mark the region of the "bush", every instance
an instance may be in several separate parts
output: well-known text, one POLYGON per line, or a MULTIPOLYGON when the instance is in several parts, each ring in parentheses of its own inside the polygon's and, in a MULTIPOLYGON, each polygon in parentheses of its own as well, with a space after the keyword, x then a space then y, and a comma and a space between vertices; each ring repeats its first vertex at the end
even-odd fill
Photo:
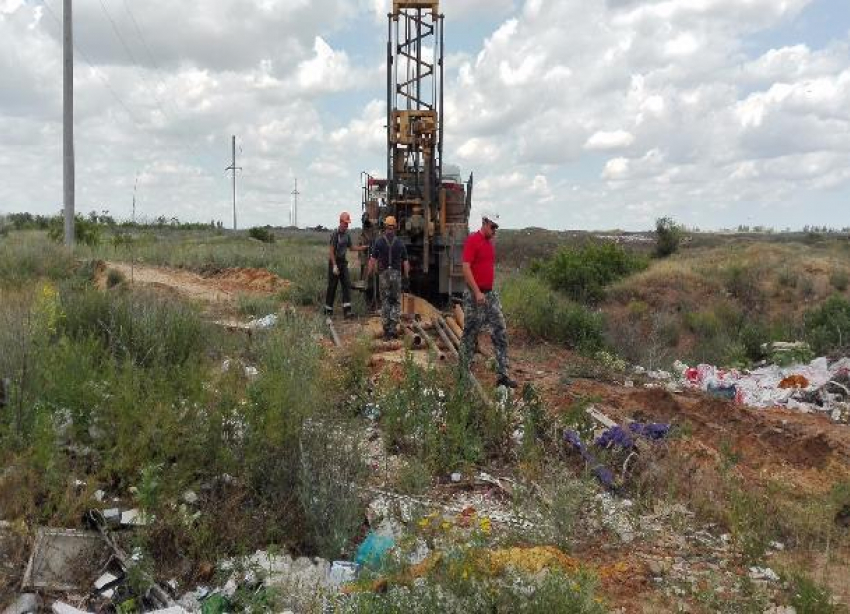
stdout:
POLYGON ((501 291, 503 307, 506 317, 514 324, 535 337, 565 344, 584 351, 593 351, 603 346, 604 320, 602 314, 592 312, 586 307, 568 300, 548 287, 544 281, 537 276, 520 276, 509 277, 504 283, 501 291))
POLYGON ((30 232, 17 233, 0 243, 0 282, 16 285, 20 285, 28 283, 39 277, 44 277, 54 280, 62 279, 68 277, 74 269, 75 263, 71 254, 63 247, 45 240, 43 235, 30 232))
POLYGON ((681 243, 683 232, 682 227, 669 217, 663 217, 656 220, 656 228, 655 232, 656 238, 655 254, 661 258, 669 256, 677 252, 681 243))
POLYGON ((590 243, 580 248, 565 247, 560 250, 548 260, 535 262, 532 267, 532 272, 537 272, 555 289, 564 292, 573 300, 588 303, 595 303, 603 300, 605 286, 612 282, 644 269, 648 266, 646 259, 630 253, 614 243, 604 242, 602 243, 590 243))
POLYGON ((405 376, 401 384, 394 381, 383 382, 377 399, 387 452, 391 454, 403 453, 418 459, 436 473, 445 473, 466 465, 472 465, 484 459, 487 438, 489 413, 473 395, 468 382, 460 376, 456 382, 443 381, 434 370, 423 370, 409 360, 404 364, 405 376))
POLYGON ((850 278, 846 270, 835 270, 830 276, 830 283, 834 289, 840 292, 846 291, 850 282, 850 278))
POLYGON ((256 239, 265 243, 275 243, 275 235, 269 228, 265 227, 251 227, 248 232, 249 237, 256 239))
POLYGON ((75 289, 64 287, 61 293, 61 300, 64 317, 61 322, 63 332, 72 338, 80 339, 92 336, 101 339, 115 357, 121 359, 128 358, 141 366, 182 364, 193 357, 199 357, 205 346, 208 336, 204 332, 205 326, 196 310, 181 302, 164 299, 146 291, 134 291, 112 295, 102 293, 93 288, 75 289))
POLYGON ((345 424, 333 425, 310 422, 303 428, 300 440, 300 467, 298 497, 315 550, 321 556, 332 560, 341 556, 360 526, 363 518, 363 508, 357 489, 367 476, 367 469, 357 441, 351 433, 356 431, 345 424))
POLYGON ((741 263, 734 263, 721 270, 721 277, 725 287, 731 296, 738 300, 744 309, 748 311, 758 311, 763 307, 765 298, 760 286, 760 276, 756 268, 749 264, 741 263))
POLYGON ((806 340, 816 354, 822 355, 831 351, 845 349, 850 345, 850 301, 838 295, 833 295, 824 302, 821 306, 806 312, 804 316, 804 324, 806 340))
MULTIPOLYGON (((92 248, 98 246, 101 241, 101 226, 96 222, 77 214, 74 220, 74 226, 75 242, 80 243, 92 248)), ((62 214, 51 219, 48 231, 48 237, 58 243, 64 243, 64 219, 62 214)))
POLYGON ((124 274, 120 271, 115 269, 109 269, 107 273, 106 284, 107 288, 112 288, 121 284, 125 282, 126 278, 124 274))

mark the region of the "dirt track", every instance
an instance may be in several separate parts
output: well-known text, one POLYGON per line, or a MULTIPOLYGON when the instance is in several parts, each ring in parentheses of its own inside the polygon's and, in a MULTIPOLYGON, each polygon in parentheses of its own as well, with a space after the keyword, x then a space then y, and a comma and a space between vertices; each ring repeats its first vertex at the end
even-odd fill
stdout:
POLYGON ((201 274, 181 269, 137 264, 132 267, 128 263, 108 261, 104 263, 102 278, 105 282, 105 274, 109 269, 119 271, 128 281, 168 292, 172 292, 186 299, 209 305, 229 306, 241 294, 270 295, 288 287, 289 282, 263 269, 233 268, 217 270, 207 274, 201 274))

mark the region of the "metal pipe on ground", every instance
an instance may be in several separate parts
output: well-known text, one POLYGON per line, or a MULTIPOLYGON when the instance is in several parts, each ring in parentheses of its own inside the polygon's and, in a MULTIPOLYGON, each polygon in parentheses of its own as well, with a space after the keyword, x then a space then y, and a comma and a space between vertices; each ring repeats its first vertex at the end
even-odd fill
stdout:
POLYGON ((373 342, 372 346, 372 350, 376 352, 380 352, 391 351, 399 350, 403 348, 403 342, 396 340, 390 341, 377 341, 373 342))
POLYGON ((461 326, 457 322, 455 318, 450 316, 445 319, 447 325, 451 330, 457 338, 459 343, 463 336, 463 330, 461 326))
POLYGON ((465 316, 462 308, 459 304, 455 304, 453 308, 454 313, 454 317, 457 323, 462 330, 465 324, 465 316))
MULTIPOLYGON (((460 359, 459 351, 460 347, 450 342, 447 334, 448 328, 444 321, 440 316, 434 319, 435 327, 441 335, 443 342, 448 344, 456 358, 460 359), (441 325, 441 319, 443 321, 441 325)), ((479 381, 471 371, 467 371, 467 377, 469 377, 474 389, 483 403, 492 409, 493 406, 492 400, 488 396, 479 381)))
POLYGON ((437 316, 437 320, 439 324, 445 331, 447 335, 452 341, 459 351, 461 342, 461 335, 457 335, 455 331, 451 327, 446 319, 441 316, 437 316))
POLYGON ((443 342, 447 347, 452 354, 457 358, 459 357, 458 349, 455 344, 450 338, 446 331, 440 322, 443 318, 437 317, 433 319, 436 329, 440 337, 443 342))
POLYGON ((442 361, 446 359, 446 355, 439 348, 432 338, 426 333, 424 329, 419 322, 414 322, 412 325, 414 331, 418 334, 425 340, 428 345, 437 355, 438 360, 442 361))
POLYGON ((331 336, 335 345, 338 347, 342 346, 340 339, 336 331, 331 318, 329 316, 326 320, 326 324, 327 324, 330 330, 331 336))

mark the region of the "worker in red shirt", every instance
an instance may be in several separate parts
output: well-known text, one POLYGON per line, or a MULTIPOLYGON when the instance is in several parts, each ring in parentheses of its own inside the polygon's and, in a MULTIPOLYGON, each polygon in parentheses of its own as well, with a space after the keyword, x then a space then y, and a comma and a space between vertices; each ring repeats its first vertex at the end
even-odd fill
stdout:
POLYGON ((506 327, 499 297, 493 288, 495 267, 495 250, 493 242, 498 226, 499 214, 486 211, 482 216, 482 227, 467 237, 463 251, 463 271, 467 289, 464 293, 464 326, 462 340, 463 363, 470 366, 474 353, 478 334, 483 326, 489 326, 497 361, 498 374, 497 385, 516 388, 518 383, 508 376, 508 345, 506 327))

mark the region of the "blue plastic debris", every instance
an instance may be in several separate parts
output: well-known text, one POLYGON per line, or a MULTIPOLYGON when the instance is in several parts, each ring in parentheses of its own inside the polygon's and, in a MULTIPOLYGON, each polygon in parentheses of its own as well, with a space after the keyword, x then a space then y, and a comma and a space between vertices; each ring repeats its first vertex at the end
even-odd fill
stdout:
POLYGON ((728 400, 734 400, 736 397, 737 389, 735 384, 716 384, 712 382, 708 384, 706 389, 709 395, 728 400))
MULTIPOLYGON (((629 451, 635 447, 634 435, 654 441, 662 439, 668 435, 670 430, 670 425, 661 423, 644 423, 634 422, 629 424, 627 430, 618 425, 605 430, 594 442, 595 446, 602 449, 607 449, 619 447, 629 451)), ((608 488, 616 490, 615 476, 613 472, 593 456, 576 431, 567 429, 564 434, 566 440, 583 458, 599 481, 608 488)))
POLYGON ((381 534, 371 531, 358 548, 355 558, 355 563, 362 566, 367 566, 373 568, 378 568, 381 564, 390 550, 395 546, 395 540, 390 536, 381 534))
POLYGON ((671 427, 671 424, 657 423, 647 423, 633 422, 629 424, 629 429, 636 434, 651 440, 657 440, 662 439, 668 435, 671 427))
POLYGON ((601 483, 607 487, 612 489, 616 488, 613 472, 598 461, 587 449, 586 445, 582 442, 578 433, 572 430, 565 431, 565 438, 580 454, 587 463, 593 473, 601 483))

